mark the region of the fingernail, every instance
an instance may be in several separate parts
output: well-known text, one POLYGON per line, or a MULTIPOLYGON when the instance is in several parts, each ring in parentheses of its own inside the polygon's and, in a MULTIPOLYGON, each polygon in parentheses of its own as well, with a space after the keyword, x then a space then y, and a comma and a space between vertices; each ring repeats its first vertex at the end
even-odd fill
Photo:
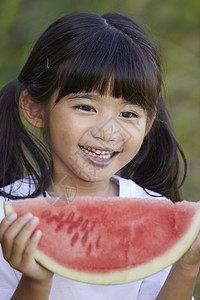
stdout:
POLYGON ((42 234, 41 230, 36 230, 35 235, 34 233, 34 238, 35 240, 39 240, 41 238, 42 234))
POLYGON ((17 217, 17 216, 16 212, 14 212, 10 214, 7 216, 7 218, 10 222, 11 221, 15 220, 17 217))
POLYGON ((32 216, 32 214, 30 213, 25 213, 27 214, 23 215, 23 219, 25 220, 29 220, 32 216))
POLYGON ((30 222, 31 224, 35 225, 39 223, 39 218, 37 217, 33 217, 30 222))

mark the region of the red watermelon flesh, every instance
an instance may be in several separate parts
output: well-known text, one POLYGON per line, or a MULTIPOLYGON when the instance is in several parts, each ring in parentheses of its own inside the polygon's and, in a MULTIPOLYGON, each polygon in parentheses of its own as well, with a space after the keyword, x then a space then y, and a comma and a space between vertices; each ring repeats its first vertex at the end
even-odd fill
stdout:
POLYGON ((144 199, 140 198, 122 198, 84 197, 68 201, 45 198, 39 198, 9 202, 5 203, 5 214, 16 211, 19 217, 28 211, 41 220, 38 227, 43 233, 35 255, 36 260, 49 269, 61 275, 75 280, 97 284, 118 284, 132 281, 149 276, 163 269, 178 260, 189 248, 200 230, 200 204, 185 201, 174 204, 168 200, 153 198, 144 199))

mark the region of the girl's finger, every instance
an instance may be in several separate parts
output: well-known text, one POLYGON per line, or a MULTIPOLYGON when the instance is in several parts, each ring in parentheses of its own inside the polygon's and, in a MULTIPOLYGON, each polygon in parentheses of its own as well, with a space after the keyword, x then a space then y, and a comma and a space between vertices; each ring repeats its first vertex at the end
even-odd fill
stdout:
POLYGON ((30 277, 34 274, 37 278, 42 280, 48 278, 52 278, 53 274, 52 272, 43 267, 39 264, 33 258, 35 251, 40 240, 42 235, 42 233, 40 230, 36 230, 32 237, 29 241, 26 248, 25 249, 23 254, 22 263, 21 265, 23 266, 23 273, 30 277))
POLYGON ((23 264, 28 266, 31 262, 32 263, 33 256, 37 248, 37 246, 39 242, 42 235, 42 232, 40 230, 36 230, 36 231, 32 237, 28 242, 26 248, 25 248, 23 253, 22 262, 23 264))
POLYGON ((10 257, 12 252, 13 244, 14 241, 16 237, 24 227, 28 221, 32 218, 32 214, 28 213, 23 216, 19 218, 13 222, 3 231, 1 240, 3 252, 4 253, 4 257, 7 261, 10 257))
MULTIPOLYGON (((12 252, 11 255, 10 260, 10 264, 14 267, 18 267, 23 259, 24 252, 26 248, 28 243, 30 242, 30 238, 32 234, 39 222, 39 219, 36 217, 34 217, 29 220, 29 221, 22 229, 19 233, 15 238, 13 242, 12 252)), ((33 258, 32 256, 31 259, 33 258)))
POLYGON ((14 212, 8 215, 1 221, 0 226, 0 243, 1 243, 3 235, 5 231, 17 218, 17 214, 14 212))

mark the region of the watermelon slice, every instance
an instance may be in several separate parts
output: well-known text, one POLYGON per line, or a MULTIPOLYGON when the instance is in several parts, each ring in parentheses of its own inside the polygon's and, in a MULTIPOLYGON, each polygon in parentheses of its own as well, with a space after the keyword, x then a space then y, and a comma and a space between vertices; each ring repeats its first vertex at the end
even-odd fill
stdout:
POLYGON ((184 201, 174 204, 168 200, 160 200, 156 198, 121 198, 86 197, 77 198, 67 202, 63 200, 44 198, 39 198, 9 202, 5 202, 4 207, 6 215, 14 211, 20 216, 28 212, 38 217, 40 222, 37 228, 41 230, 43 234, 35 254, 35 259, 48 269, 60 275, 75 280, 95 284, 119 284, 138 280, 156 273, 177 261, 189 248, 200 231, 200 204, 184 201))

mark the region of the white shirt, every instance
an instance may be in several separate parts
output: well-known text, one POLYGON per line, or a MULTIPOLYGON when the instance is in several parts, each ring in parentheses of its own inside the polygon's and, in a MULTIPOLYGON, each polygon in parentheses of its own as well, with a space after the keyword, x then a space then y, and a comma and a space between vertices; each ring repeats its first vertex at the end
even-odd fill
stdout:
MULTIPOLYGON (((105 286, 101 285, 93 285, 74 281, 60 276, 56 274, 54 274, 51 292, 50 293, 49 300, 123 300, 155 300, 160 290, 168 275, 170 268, 166 268, 166 269, 152 276, 138 281, 125 284, 105 286)), ((6 300, 10 299, 16 288, 21 278, 21 273, 13 269, 3 258, 1 248, 0 251, 0 300, 6 300)), ((131 180, 124 179, 117 176, 113 176, 112 179, 115 183, 119 185, 119 197, 150 197, 143 189, 131 180)), ((28 182, 25 178, 24 180, 15 182, 14 186, 15 194, 20 196, 26 195, 29 190, 29 186, 28 182)), ((0 221, 4 218, 3 202, 6 200, 2 197, 0 197, 0 221)))

